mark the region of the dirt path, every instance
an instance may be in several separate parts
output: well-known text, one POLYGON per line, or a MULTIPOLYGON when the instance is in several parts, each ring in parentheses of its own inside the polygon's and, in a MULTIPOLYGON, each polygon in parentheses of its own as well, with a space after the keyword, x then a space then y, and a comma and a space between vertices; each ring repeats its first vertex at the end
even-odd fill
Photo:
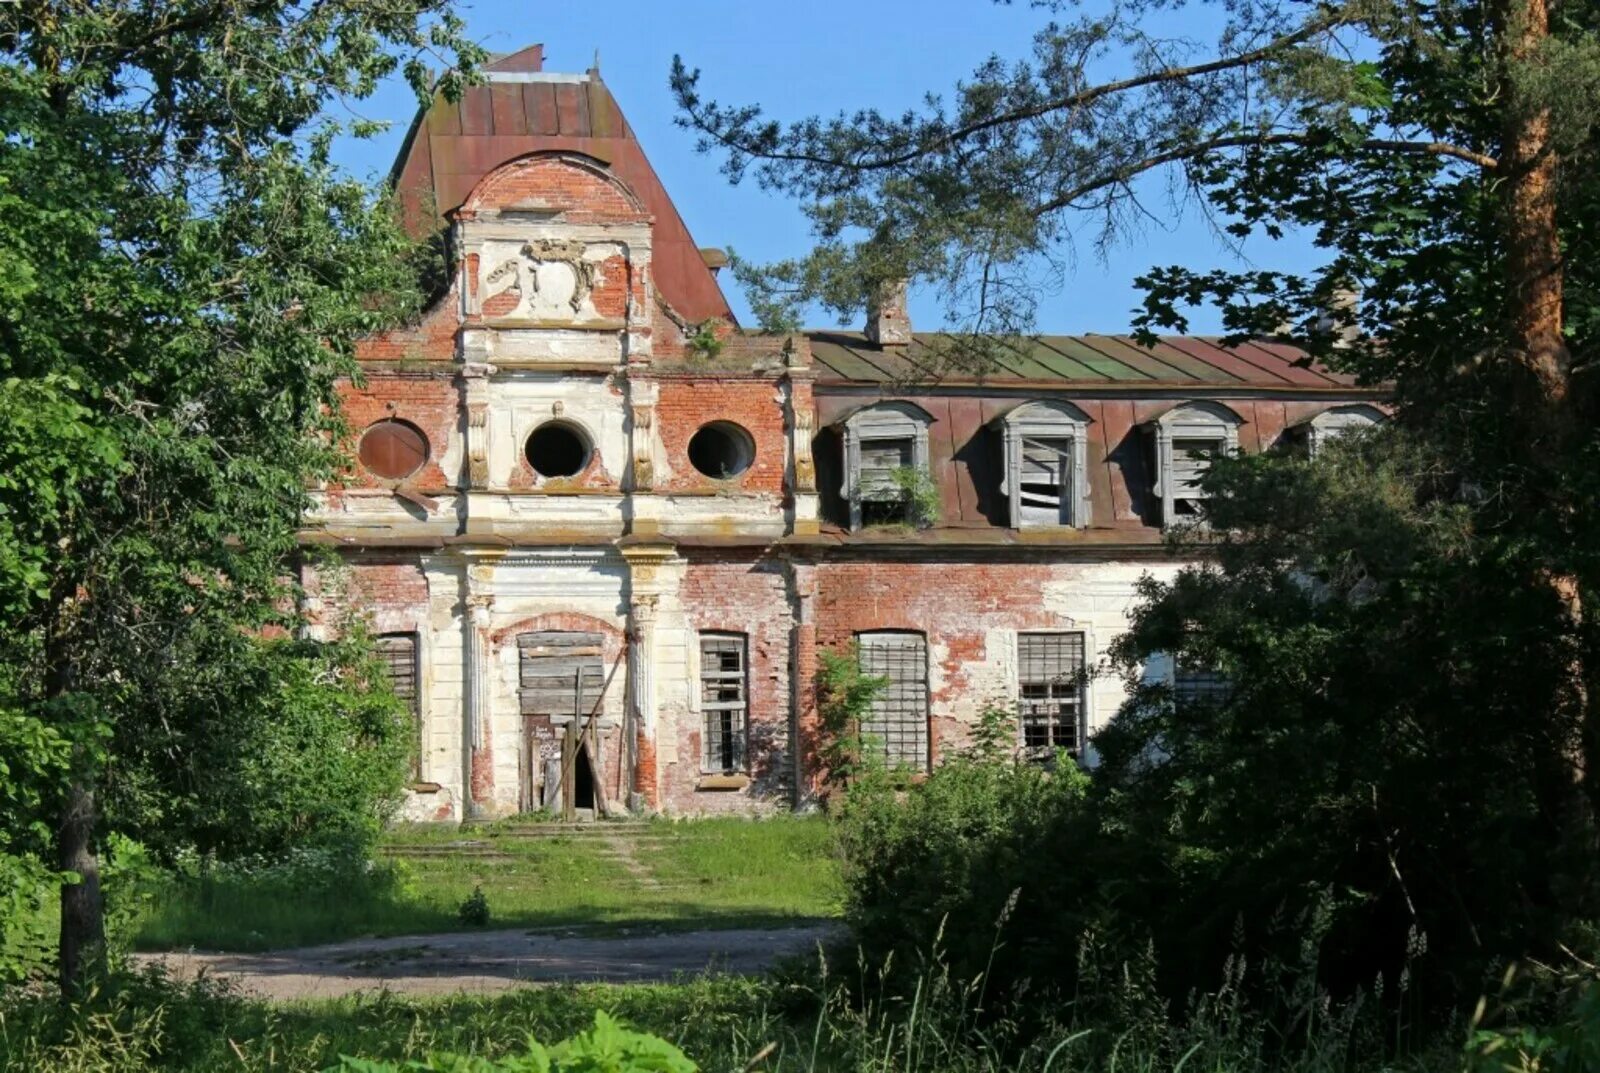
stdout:
POLYGON ((512 930, 433 934, 362 940, 259 954, 174 953, 133 955, 138 965, 161 964, 181 979, 204 973, 234 981, 248 992, 274 1000, 326 998, 375 989, 416 995, 500 991, 532 983, 573 982, 648 982, 707 972, 746 974, 763 972, 782 957, 812 952, 819 942, 830 942, 843 934, 836 924, 784 929, 701 931, 614 937, 567 937, 512 930))

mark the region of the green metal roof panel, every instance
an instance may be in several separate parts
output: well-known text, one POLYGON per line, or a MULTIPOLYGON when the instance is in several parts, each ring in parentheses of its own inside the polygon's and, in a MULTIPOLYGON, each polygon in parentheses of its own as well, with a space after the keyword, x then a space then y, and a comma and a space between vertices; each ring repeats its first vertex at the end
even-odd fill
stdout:
POLYGON ((1332 388, 1352 387, 1353 379, 1308 362, 1303 351, 1283 343, 1250 341, 1237 347, 1223 346, 1218 339, 1195 336, 1163 336, 1148 348, 1129 336, 1093 334, 1040 336, 1023 340, 993 340, 992 368, 978 377, 947 365, 938 353, 942 345, 960 340, 942 333, 917 333, 909 346, 883 348, 868 341, 863 333, 839 330, 807 332, 813 357, 824 379, 877 383, 979 379, 986 383, 1059 381, 1065 384, 1167 385, 1332 388))

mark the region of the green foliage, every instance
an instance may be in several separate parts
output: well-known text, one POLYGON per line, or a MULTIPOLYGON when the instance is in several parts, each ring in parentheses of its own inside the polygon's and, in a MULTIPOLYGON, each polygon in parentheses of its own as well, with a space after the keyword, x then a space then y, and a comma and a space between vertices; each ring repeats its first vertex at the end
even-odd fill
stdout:
POLYGON ((1475 490, 1464 486, 1436 449, 1395 431, 1331 444, 1314 462, 1270 456, 1219 461, 1208 478, 1213 558, 1163 583, 1148 580, 1130 632, 1114 648, 1132 700, 1095 742, 1104 764, 1097 776, 1103 825, 1125 848, 1118 878, 1129 886, 1118 907, 1151 928, 1168 969, 1188 980, 1234 949, 1288 959, 1310 929, 1316 932, 1322 978, 1343 990, 1398 976, 1408 950, 1425 941, 1428 954, 1408 970, 1428 1003, 1469 1000, 1484 972, 1512 957, 1554 955, 1569 923, 1593 912, 1594 860, 1573 820, 1583 809, 1570 764, 1584 716, 1567 683, 1577 649, 1573 626, 1549 585, 1537 583, 1536 550, 1511 548, 1477 528, 1475 490), (1172 659, 1222 672, 1232 685, 1226 700, 1200 708, 1175 704, 1164 683, 1146 670, 1172 659))
POLYGON ((480 884, 474 887, 473 891, 460 905, 457 915, 461 924, 470 927, 487 927, 491 919, 490 909, 487 898, 480 884))
POLYGON ((932 478, 924 469, 914 466, 899 466, 889 473, 891 483, 907 506, 913 524, 920 529, 935 524, 941 514, 941 499, 938 487, 932 478))
POLYGON ((691 356, 707 361, 714 361, 722 352, 724 344, 717 332, 720 322, 714 317, 694 325, 694 330, 686 341, 686 349, 691 356))
POLYGON ((841 786, 872 769, 875 751, 866 748, 861 736, 862 719, 870 711, 873 701, 888 682, 883 677, 868 675, 861 670, 859 651, 853 642, 848 648, 838 652, 823 650, 818 652, 817 689, 820 733, 819 759, 829 785, 841 786))
POLYGON ((1519 974, 1515 966, 1506 972, 1499 995, 1492 1009, 1487 999, 1480 1000, 1471 1020, 1467 1048, 1466 1073, 1578 1073, 1600 1067, 1600 972, 1591 964, 1581 964, 1560 973, 1540 965, 1530 974, 1519 974))
POLYGON ((855 938, 873 964, 887 964, 892 957, 908 968, 938 945, 958 979, 984 975, 996 989, 1007 989, 1030 977, 1041 984, 1070 977, 1074 953, 1094 906, 1096 876, 1086 860, 1095 830, 1086 802, 1087 778, 1073 763, 1059 765, 1056 771, 1013 759, 1015 737, 1005 750, 997 738, 1004 721, 991 715, 989 729, 972 750, 944 762, 922 782, 902 788, 881 777, 860 779, 850 788, 840 812, 840 838, 846 856, 847 914, 855 938))
POLYGON ((114 739, 118 763, 107 777, 106 808, 118 826, 170 863, 188 848, 205 857, 233 858, 279 854, 301 846, 349 846, 356 854, 372 844, 400 798, 413 741, 405 705, 393 699, 358 630, 333 643, 252 637, 225 630, 188 635, 169 666, 148 677, 141 704, 123 712, 114 739))
POLYGON ((595 1011, 593 1028, 547 1049, 530 1037, 525 1054, 495 1060, 460 1056, 441 1056, 402 1065, 344 1057, 337 1069, 355 1073, 399 1073, 410 1070, 444 1073, 695 1073, 697 1067, 673 1045, 657 1037, 628 1028, 603 1011, 595 1011))
POLYGON ((830 824, 822 816, 776 816, 755 823, 739 816, 653 824, 633 847, 636 869, 623 868, 603 840, 529 836, 507 823, 461 829, 448 825, 400 826, 384 834, 376 861, 358 846, 303 847, 267 856, 211 860, 186 850, 168 873, 152 879, 134 895, 144 912, 130 937, 139 950, 266 951, 362 937, 430 933, 465 928, 457 912, 478 886, 491 893, 495 927, 549 930, 579 927, 590 933, 795 926, 838 916, 842 898, 837 847, 830 824), (458 856, 438 850, 466 838, 492 846, 493 857, 458 856))
MULTIPOLYGON (((312 487, 344 466, 336 381, 354 373, 354 341, 415 315, 431 255, 400 228, 395 206, 331 165, 329 105, 367 96, 399 72, 425 91, 422 56, 457 53, 468 71, 481 55, 439 0, 228 5, 110 1, 89 6, 49 2, 0 6, 0 350, 0 710, 7 721, 0 753, 12 768, 17 743, 37 754, 21 762, 17 807, 0 810, 0 854, 42 854, 41 823, 73 860, 93 861, 97 794, 106 795, 110 823, 168 859, 185 843, 216 853, 263 851, 305 838, 370 836, 378 825, 396 754, 391 707, 374 698, 358 654, 263 639, 298 632, 298 533, 312 487), (60 823, 67 802, 88 822, 60 823)), ((94 891, 69 875, 63 892, 84 910, 62 918, 97 931, 94 891)), ((0 931, 10 933, 15 907, 8 901, 0 931)), ((42 876, 25 865, 24 890, 42 876)))

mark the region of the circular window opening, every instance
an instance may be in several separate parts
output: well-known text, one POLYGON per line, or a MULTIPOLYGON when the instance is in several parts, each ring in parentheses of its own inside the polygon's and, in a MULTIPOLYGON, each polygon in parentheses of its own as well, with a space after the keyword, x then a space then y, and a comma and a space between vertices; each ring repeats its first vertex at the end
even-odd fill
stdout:
POLYGON ((551 478, 571 477, 581 473, 588 463, 590 450, 587 440, 575 427, 562 423, 552 422, 539 427, 528 437, 525 453, 530 466, 540 477, 551 478))
POLYGON ((420 429, 406 421, 395 419, 383 419, 369 426, 361 437, 357 453, 361 464, 373 475, 385 479, 400 480, 416 472, 427 460, 429 453, 428 440, 420 429))
POLYGON ((691 463, 701 474, 714 479, 728 479, 743 473, 753 463, 755 451, 752 439, 744 429, 732 422, 719 421, 708 424, 699 429, 689 441, 687 453, 691 463))

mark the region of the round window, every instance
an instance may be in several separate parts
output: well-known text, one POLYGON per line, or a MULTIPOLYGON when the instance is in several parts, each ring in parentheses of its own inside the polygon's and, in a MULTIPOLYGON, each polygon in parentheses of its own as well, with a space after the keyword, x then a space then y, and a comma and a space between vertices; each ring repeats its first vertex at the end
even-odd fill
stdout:
POLYGON ((729 479, 745 472, 754 461, 755 449, 753 440, 743 428, 731 422, 717 421, 701 427, 689 441, 687 452, 690 462, 701 474, 714 479, 729 479))
POLYGON ((589 461, 590 447, 585 437, 576 427, 560 422, 550 422, 534 430, 527 440, 525 452, 529 464, 538 475, 545 478, 571 477, 581 473, 589 461))
POLYGON ((426 436, 414 425, 400 419, 384 419, 371 424, 362 435, 358 448, 358 457, 364 468, 373 475, 384 479, 399 480, 410 476, 423 466, 428 459, 429 447, 426 436))

